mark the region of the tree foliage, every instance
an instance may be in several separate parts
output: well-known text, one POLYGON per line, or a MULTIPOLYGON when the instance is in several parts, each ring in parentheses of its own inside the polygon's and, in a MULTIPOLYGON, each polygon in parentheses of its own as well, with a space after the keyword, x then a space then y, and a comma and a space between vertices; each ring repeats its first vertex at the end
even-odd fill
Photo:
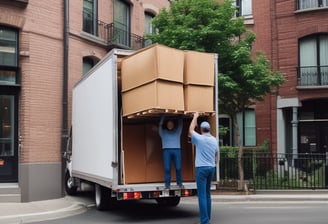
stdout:
POLYGON ((239 146, 238 157, 238 162, 240 182, 244 190, 244 175, 242 163, 243 148, 240 141, 240 137, 237 122, 237 113, 242 112, 248 107, 257 102, 263 100, 266 95, 271 93, 272 89, 277 87, 283 83, 284 77, 280 72, 272 71, 270 63, 264 54, 260 52, 252 53, 252 46, 256 39, 256 35, 245 27, 243 17, 235 18, 236 8, 232 4, 232 0, 224 0, 221 4, 216 0, 177 0, 172 1, 169 9, 162 9, 158 15, 153 19, 153 24, 158 31, 158 34, 154 34, 147 36, 155 43, 160 43, 175 48, 185 50, 193 50, 218 54, 218 82, 220 106, 220 112, 229 114, 234 122, 234 129, 236 133, 237 145, 239 146))
POLYGON ((221 104, 220 108, 232 117, 257 101, 262 100, 265 95, 270 92, 272 87, 279 86, 283 81, 283 76, 278 72, 271 71, 271 66, 269 61, 261 52, 252 57, 252 46, 256 38, 254 33, 246 29, 243 18, 235 18, 236 7, 233 6, 231 0, 226 0, 219 4, 217 0, 177 0, 172 2, 169 9, 162 9, 158 15, 153 19, 153 24, 159 32, 148 36, 154 43, 160 43, 174 48, 186 50, 193 50, 218 54, 218 61, 219 73, 218 77, 219 97, 221 104))

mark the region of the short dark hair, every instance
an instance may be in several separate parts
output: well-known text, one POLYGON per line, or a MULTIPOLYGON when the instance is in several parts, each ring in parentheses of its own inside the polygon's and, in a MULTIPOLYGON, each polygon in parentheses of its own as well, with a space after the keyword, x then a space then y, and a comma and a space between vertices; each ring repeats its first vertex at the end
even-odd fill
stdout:
POLYGON ((202 132, 207 133, 211 132, 210 131, 210 130, 202 128, 201 127, 202 132))

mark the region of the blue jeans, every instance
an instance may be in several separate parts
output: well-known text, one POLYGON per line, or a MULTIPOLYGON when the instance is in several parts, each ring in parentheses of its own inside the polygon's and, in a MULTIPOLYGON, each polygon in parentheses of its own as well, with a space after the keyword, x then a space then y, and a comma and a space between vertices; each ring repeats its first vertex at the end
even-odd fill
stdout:
POLYGON ((215 171, 215 167, 207 166, 203 166, 205 167, 196 167, 196 181, 197 185, 198 201, 200 213, 200 223, 203 224, 208 224, 211 218, 211 182, 215 171))
POLYGON ((173 149, 164 149, 163 152, 164 168, 165 182, 165 186, 168 187, 170 186, 171 178, 171 161, 173 160, 175 164, 176 174, 176 180, 178 185, 180 185, 182 184, 181 165, 181 149, 179 148, 173 149))

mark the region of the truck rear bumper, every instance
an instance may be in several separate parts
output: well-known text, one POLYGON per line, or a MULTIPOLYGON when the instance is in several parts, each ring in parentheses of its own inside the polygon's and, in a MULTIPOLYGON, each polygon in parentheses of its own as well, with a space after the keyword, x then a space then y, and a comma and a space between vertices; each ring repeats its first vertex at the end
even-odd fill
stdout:
POLYGON ((112 189, 113 195, 119 200, 125 200, 148 199, 153 199, 167 197, 184 197, 195 196, 197 192, 196 183, 191 182, 189 183, 184 183, 183 187, 175 185, 171 185, 170 189, 165 189, 164 185, 163 183, 143 184, 138 184, 120 185, 112 189))

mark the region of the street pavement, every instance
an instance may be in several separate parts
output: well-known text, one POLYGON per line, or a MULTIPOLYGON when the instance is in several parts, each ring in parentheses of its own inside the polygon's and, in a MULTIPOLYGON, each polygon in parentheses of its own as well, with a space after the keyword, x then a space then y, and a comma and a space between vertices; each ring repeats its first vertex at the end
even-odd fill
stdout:
MULTIPOLYGON (((23 203, 0 203, 0 224, 20 224, 29 223, 62 218, 79 214, 86 212, 91 207, 95 206, 92 197, 86 197, 82 195, 80 196, 64 196, 66 197, 50 200, 38 201, 23 203)), ((240 194, 229 192, 224 192, 212 191, 212 198, 213 202, 236 202, 259 201, 328 201, 328 191, 260 191, 255 194, 240 194)))

